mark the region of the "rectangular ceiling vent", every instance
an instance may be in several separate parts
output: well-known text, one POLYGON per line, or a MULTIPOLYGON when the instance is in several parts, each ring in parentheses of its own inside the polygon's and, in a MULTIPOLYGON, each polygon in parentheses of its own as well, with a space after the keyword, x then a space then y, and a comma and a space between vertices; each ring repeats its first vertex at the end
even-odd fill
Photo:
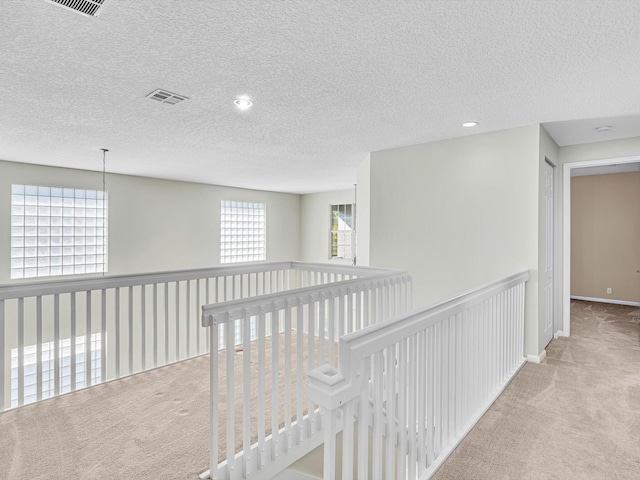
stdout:
POLYGON ((98 15, 101 8, 107 0, 44 0, 50 3, 64 7, 84 15, 94 17, 98 15))
POLYGON ((164 103, 172 105, 176 104, 189 98, 187 96, 175 94, 162 89, 158 89, 145 96, 148 98, 164 103))

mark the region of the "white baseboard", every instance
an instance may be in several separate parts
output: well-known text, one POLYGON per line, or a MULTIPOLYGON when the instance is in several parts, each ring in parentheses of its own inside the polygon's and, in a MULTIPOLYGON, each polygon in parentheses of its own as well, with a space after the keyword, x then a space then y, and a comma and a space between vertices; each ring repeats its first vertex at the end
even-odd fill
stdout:
POLYGON ((546 350, 544 350, 538 355, 527 355, 527 360, 528 362, 540 364, 546 357, 546 350))
POLYGON ((569 336, 565 334, 563 330, 558 330, 554 335, 554 339, 557 339, 561 337, 567 337, 569 336))
POLYGON ((578 296, 571 295, 570 298, 574 300, 590 301, 592 302, 605 303, 621 305, 632 306, 636 306, 640 307, 640 302, 636 302, 620 300, 610 299, 606 299, 590 297, 578 296))

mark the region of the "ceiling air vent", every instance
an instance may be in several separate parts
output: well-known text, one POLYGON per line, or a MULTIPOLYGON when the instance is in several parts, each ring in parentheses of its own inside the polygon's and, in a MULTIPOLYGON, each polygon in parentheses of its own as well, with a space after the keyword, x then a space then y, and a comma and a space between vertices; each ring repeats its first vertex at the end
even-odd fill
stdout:
POLYGON ((148 98, 164 103, 168 104, 173 105, 189 98, 185 96, 172 93, 165 90, 158 89, 145 96, 148 98))
POLYGON ((70 9, 78 13, 88 16, 94 17, 98 15, 100 9, 104 4, 108 0, 44 0, 51 3, 70 9))

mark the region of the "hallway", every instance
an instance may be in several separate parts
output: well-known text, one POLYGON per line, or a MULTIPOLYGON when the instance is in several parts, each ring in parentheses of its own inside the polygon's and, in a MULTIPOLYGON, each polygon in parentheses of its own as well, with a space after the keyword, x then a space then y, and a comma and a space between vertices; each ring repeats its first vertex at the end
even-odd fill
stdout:
POLYGON ((571 337, 553 340, 547 348, 547 356, 542 364, 527 364, 471 432, 461 443, 434 477, 438 480, 479 479, 637 479, 640 471, 640 308, 576 301, 572 303, 571 337))

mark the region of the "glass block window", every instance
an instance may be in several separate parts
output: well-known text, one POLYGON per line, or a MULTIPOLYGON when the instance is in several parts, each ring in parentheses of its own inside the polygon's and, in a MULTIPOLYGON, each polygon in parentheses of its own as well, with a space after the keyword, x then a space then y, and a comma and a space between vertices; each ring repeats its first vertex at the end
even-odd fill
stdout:
MULTIPOLYGON (((37 345, 24 346, 23 364, 24 400, 25 405, 37 401, 37 345)), ((54 342, 47 342, 42 344, 42 399, 53 397, 55 393, 54 367, 55 368, 54 342)), ((71 338, 59 340, 59 366, 60 394, 71 392, 71 338)), ((91 360, 90 364, 92 385, 102 382, 101 360, 102 350, 101 352, 102 333, 91 334, 91 360)), ((76 341, 76 353, 75 357, 76 371, 76 389, 85 388, 85 336, 77 336, 76 341)), ((18 348, 11 349, 11 407, 18 407, 18 391, 19 359, 18 348)))
POLYGON ((222 200, 221 205, 221 264, 242 262, 261 261, 266 260, 265 233, 265 204, 222 200))
POLYGON ((331 205, 331 218, 330 241, 330 259, 334 258, 351 259, 353 254, 353 244, 354 240, 353 229, 353 204, 340 204, 338 205, 331 205))
POLYGON ((107 233, 108 199, 104 191, 28 185, 12 185, 11 214, 11 267, 10 278, 16 279, 76 274, 102 273, 107 271, 107 233))
MULTIPOLYGON (((226 348, 226 337, 225 330, 229 325, 233 325, 234 333, 234 346, 242 345, 244 340, 243 338, 244 320, 240 319, 231 323, 221 324, 220 328, 218 345, 218 349, 222 350, 226 348)), ((250 329, 249 333, 251 342, 258 338, 257 325, 258 320, 256 316, 250 316, 250 329)), ((268 329, 264 332, 269 337, 268 329)))

